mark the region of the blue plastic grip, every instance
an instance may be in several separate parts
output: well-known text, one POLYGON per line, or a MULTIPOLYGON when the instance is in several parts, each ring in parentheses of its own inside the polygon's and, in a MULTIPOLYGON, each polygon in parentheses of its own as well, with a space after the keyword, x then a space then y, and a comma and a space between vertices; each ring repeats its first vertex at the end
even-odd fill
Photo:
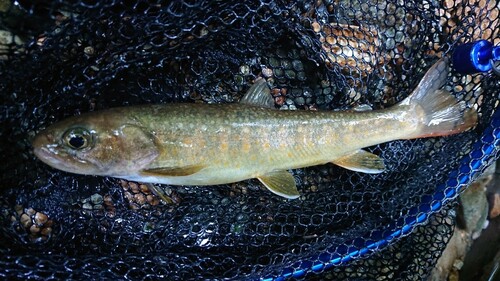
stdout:
POLYGON ((464 74, 471 74, 479 72, 486 72, 492 69, 492 65, 491 60, 495 61, 500 59, 500 47, 494 47, 492 43, 486 40, 479 40, 479 41, 468 43, 463 45, 457 46, 454 52, 452 57, 453 65, 457 72, 464 74))

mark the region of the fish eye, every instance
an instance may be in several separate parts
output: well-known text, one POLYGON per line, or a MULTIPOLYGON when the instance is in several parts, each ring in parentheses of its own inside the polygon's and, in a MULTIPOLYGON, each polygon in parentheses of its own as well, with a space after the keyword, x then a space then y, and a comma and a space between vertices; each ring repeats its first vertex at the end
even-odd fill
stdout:
POLYGON ((73 149, 80 150, 88 147, 91 143, 92 138, 91 134, 88 130, 81 128, 74 128, 65 132, 63 136, 64 143, 68 146, 73 149))

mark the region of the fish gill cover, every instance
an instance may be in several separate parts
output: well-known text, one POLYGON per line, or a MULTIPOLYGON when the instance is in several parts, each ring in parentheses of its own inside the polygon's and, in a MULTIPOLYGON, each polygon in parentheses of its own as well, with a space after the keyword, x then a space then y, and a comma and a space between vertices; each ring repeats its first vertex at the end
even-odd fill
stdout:
POLYGON ((166 278, 193 279, 254 279, 302 274, 307 271, 315 271, 311 279, 418 279, 427 275, 441 253, 453 231, 454 223, 453 199, 461 184, 475 177, 498 155, 497 140, 498 130, 490 126, 499 99, 500 79, 492 74, 461 75, 452 71, 444 87, 479 112, 479 123, 473 130, 449 137, 395 141, 368 148, 384 159, 388 171, 377 175, 363 174, 342 169, 331 164, 293 170, 301 197, 296 200, 286 200, 265 190, 254 180, 219 186, 197 187, 159 186, 177 204, 164 204, 142 184, 110 178, 74 175, 52 169, 35 159, 29 143, 39 130, 63 118, 94 110, 138 104, 184 102, 189 103, 236 103, 257 77, 268 79, 277 108, 289 110, 344 110, 366 104, 375 109, 390 107, 408 96, 431 65, 441 56, 449 55, 457 45, 482 39, 498 44, 498 1, 222 1, 24 1, 0 1, 0 170, 0 276, 19 279, 124 278, 135 280, 166 278), (369 246, 369 254, 355 252, 369 246))

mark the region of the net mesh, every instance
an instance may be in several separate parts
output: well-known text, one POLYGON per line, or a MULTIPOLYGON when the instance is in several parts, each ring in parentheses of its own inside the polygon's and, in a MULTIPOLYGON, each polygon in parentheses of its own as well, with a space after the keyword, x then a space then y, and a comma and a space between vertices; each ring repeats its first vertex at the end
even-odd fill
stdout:
POLYGON ((384 159, 388 171, 377 175, 360 174, 329 165, 292 170, 302 197, 287 201, 264 190, 256 180, 209 187, 160 186, 177 204, 164 204, 142 184, 117 179, 74 175, 54 170, 36 160, 31 152, 30 141, 40 129, 66 117, 89 111, 136 104, 184 102, 217 103, 236 103, 257 77, 266 77, 278 108, 290 110, 345 110, 364 104, 376 109, 389 107, 408 96, 436 59, 451 52, 456 45, 484 38, 498 44, 498 1, 244 1, 96 1, 0 1, 0 98, 1 102, 0 159, 1 178, 0 209, 0 276, 14 278, 115 278, 122 275, 130 279, 181 278, 218 278, 222 279, 279 277, 309 271, 320 272, 310 278, 361 279, 418 279, 429 272, 454 230, 452 203, 432 210, 428 207, 447 201, 451 188, 459 186, 459 180, 476 170, 480 172, 499 154, 496 147, 499 123, 488 131, 498 105, 500 78, 490 74, 462 75, 452 71, 444 87, 479 112, 479 122, 475 129, 462 134, 441 138, 395 141, 367 148, 384 159), (416 214, 429 214, 410 235, 406 232, 389 241, 389 246, 372 248, 365 254, 350 256, 353 248, 361 248, 407 225, 416 214), (336 257, 345 258, 328 269, 317 264, 331 264, 336 257), (470 162, 468 171, 461 170, 464 159, 470 162), (473 144, 479 141, 483 143, 476 151, 473 144), (446 181, 448 188, 438 189, 446 181))

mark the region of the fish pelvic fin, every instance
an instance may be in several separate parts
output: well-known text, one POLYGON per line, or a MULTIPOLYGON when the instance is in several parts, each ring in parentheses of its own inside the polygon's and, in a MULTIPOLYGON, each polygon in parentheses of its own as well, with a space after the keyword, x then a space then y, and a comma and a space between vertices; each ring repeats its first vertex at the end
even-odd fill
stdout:
POLYGON ((344 168, 348 169, 353 171, 366 173, 371 174, 376 174, 384 172, 385 166, 383 159, 376 155, 367 151, 363 150, 359 150, 355 152, 339 158, 331 162, 332 163, 344 168))
POLYGON ((260 182, 267 188, 272 192, 280 196, 284 197, 288 199, 297 199, 300 195, 297 189, 295 180, 293 176, 287 171, 274 171, 258 177, 257 177, 260 182))
POLYGON ((416 129, 414 133, 408 137, 408 139, 429 137, 445 136, 463 132, 475 126, 477 122, 477 113, 475 109, 471 108, 467 108, 465 102, 457 100, 450 92, 440 89, 444 84, 448 75, 448 58, 442 58, 433 65, 426 73, 417 87, 411 95, 400 103, 399 106, 404 106, 412 110, 416 119, 416 129))

